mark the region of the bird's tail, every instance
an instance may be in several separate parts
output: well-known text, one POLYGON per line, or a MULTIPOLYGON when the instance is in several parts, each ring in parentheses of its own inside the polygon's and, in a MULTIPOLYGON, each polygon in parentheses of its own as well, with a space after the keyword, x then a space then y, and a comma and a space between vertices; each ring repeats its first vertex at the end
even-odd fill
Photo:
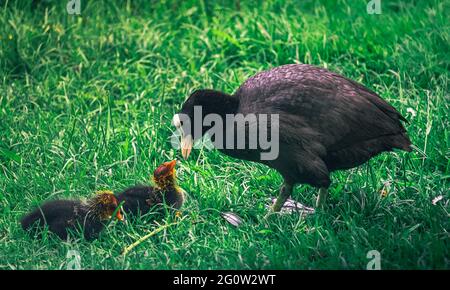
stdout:
POLYGON ((386 137, 388 140, 387 144, 388 144, 394 148, 396 148, 410 152, 412 151, 411 145, 412 145, 411 141, 406 133, 407 132, 401 132, 403 133, 387 136, 386 137))
POLYGON ((390 142, 391 143, 393 147, 410 152, 412 151, 412 144, 406 132, 402 132, 402 133, 394 135, 393 135, 389 138, 391 139, 390 142))
POLYGON ((33 226, 38 220, 40 224, 41 224, 45 222, 41 211, 39 207, 31 212, 25 215, 20 221, 22 228, 25 230, 29 229, 32 225, 33 226))

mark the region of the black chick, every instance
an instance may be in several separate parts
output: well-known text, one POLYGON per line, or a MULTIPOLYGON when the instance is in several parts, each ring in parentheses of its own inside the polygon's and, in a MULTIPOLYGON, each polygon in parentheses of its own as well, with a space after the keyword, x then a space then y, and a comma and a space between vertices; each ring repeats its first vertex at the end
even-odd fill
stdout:
POLYGON ((43 227, 47 225, 50 231, 54 233, 62 239, 67 240, 69 230, 74 230, 81 229, 86 240, 94 240, 102 230, 106 222, 110 220, 115 210, 117 209, 116 217, 120 220, 123 220, 120 209, 117 208, 119 203, 113 193, 109 191, 99 191, 97 195, 86 202, 77 200, 62 200, 48 201, 23 217, 20 222, 24 230, 29 230, 43 227))
MULTIPOLYGON (((277 170, 284 177, 284 183, 272 211, 279 211, 286 200, 290 196, 295 183, 305 183, 320 188, 316 206, 322 205, 327 196, 330 183, 330 173, 335 170, 348 169, 362 164, 383 151, 390 151, 396 148, 411 152, 411 143, 401 121, 405 121, 398 111, 375 93, 359 83, 322 68, 301 64, 289 64, 259 73, 245 81, 233 95, 213 90, 197 90, 183 103, 180 113, 174 116, 174 125, 180 129, 182 134, 181 144, 183 157, 188 158, 194 142, 202 137, 213 126, 202 126, 204 116, 208 114, 217 114, 225 121, 227 114, 235 115, 256 116, 259 130, 261 116, 275 114, 279 116, 278 127, 274 132, 279 132, 278 154, 274 159, 263 160, 261 153, 269 151, 256 140, 257 146, 249 148, 249 139, 244 140, 245 149, 229 148, 227 136, 237 136, 236 132, 243 129, 246 138, 250 135, 250 121, 245 124, 234 121, 231 126, 223 126, 223 144, 215 144, 221 152, 233 157, 265 164, 277 170), (203 115, 196 114, 194 108, 201 108, 203 115), (194 130, 194 124, 200 124, 202 130, 194 130)), ((272 123, 267 121, 263 130, 271 133, 272 123)))
POLYGON ((157 211, 162 208, 155 208, 155 206, 165 204, 174 209, 180 209, 184 201, 184 197, 183 190, 177 186, 176 179, 176 174, 175 170, 176 160, 173 161, 164 163, 155 170, 153 174, 153 180, 156 186, 151 186, 139 185, 126 189, 121 193, 117 194, 117 198, 120 204, 123 200, 124 202, 122 208, 125 213, 133 215, 142 214, 142 215, 154 210, 157 211))

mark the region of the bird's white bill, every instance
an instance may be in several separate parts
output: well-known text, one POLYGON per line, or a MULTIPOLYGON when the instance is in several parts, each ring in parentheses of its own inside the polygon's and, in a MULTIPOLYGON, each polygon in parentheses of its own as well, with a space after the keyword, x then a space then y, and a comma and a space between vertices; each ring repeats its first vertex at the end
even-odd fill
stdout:
POLYGON ((181 122, 180 118, 178 114, 175 114, 173 117, 173 118, 172 122, 175 127, 179 129, 181 129, 181 122))
POLYGON ((193 145, 193 139, 191 135, 181 136, 181 149, 183 158, 186 159, 188 158, 191 152, 193 145))

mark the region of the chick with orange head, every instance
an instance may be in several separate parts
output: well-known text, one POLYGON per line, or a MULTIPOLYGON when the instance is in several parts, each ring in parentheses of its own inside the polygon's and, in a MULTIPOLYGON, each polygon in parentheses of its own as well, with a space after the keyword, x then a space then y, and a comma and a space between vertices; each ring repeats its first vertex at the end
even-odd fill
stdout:
POLYGON ((86 201, 76 200, 56 200, 46 202, 24 216, 20 221, 23 229, 29 231, 33 229, 37 230, 41 230, 44 226, 48 226, 49 231, 54 233, 65 241, 68 238, 69 232, 74 231, 81 230, 86 240, 92 240, 97 237, 103 229, 105 225, 114 215, 117 219, 122 221, 123 219, 120 209, 118 208, 119 203, 117 199, 111 191, 98 191, 94 197, 86 201))
POLYGON ((176 159, 162 164, 153 171, 153 178, 154 186, 146 185, 139 185, 131 187, 118 194, 117 197, 119 203, 124 202, 122 208, 125 213, 133 215, 145 214, 151 211, 159 211, 161 205, 165 205, 173 209, 180 209, 184 201, 184 194, 182 189, 177 185, 175 168, 176 164, 176 159))

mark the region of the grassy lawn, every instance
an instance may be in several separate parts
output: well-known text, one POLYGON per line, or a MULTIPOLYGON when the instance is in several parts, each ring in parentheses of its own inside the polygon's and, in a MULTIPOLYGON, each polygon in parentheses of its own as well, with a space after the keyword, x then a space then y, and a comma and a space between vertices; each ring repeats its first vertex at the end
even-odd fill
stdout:
MULTIPOLYGON (((66 1, 5 1, 0 7, 0 269, 65 269, 70 261, 66 257, 69 250, 79 251, 83 269, 365 269, 368 262, 367 253, 372 250, 380 251, 382 269, 415 269, 450 268, 450 132, 449 61, 450 50, 449 1, 381 1, 382 14, 367 15, 365 0, 303 1, 226 1, 81 1, 81 16, 66 13, 66 1), (151 174, 158 164, 182 156, 169 144, 172 131, 171 119, 189 93, 198 88, 215 88, 231 93, 247 78, 259 71, 286 63, 308 63, 328 68, 360 82, 373 89, 400 111, 410 122, 406 127, 413 143, 424 153, 395 152, 381 155, 356 169, 334 173, 327 209, 311 216, 285 215, 263 220, 267 198, 276 195, 282 182, 278 173, 264 166, 231 158, 216 151, 194 151, 190 160, 178 162, 179 185, 188 192, 181 223, 154 235, 123 258, 122 249, 159 226, 146 217, 123 224, 112 222, 98 239, 90 243, 78 238, 65 243, 50 234, 37 241, 20 229, 18 221, 26 211, 48 199, 88 197, 98 189, 121 190, 131 185, 150 182, 151 174), (235 211, 246 222, 236 229, 219 215, 225 211, 235 211), (431 200, 441 194, 442 200, 433 205, 431 200)), ((313 187, 298 185, 292 198, 308 205, 314 205, 316 191, 313 187)), ((176 217, 168 215, 160 224, 172 223, 176 217)))

